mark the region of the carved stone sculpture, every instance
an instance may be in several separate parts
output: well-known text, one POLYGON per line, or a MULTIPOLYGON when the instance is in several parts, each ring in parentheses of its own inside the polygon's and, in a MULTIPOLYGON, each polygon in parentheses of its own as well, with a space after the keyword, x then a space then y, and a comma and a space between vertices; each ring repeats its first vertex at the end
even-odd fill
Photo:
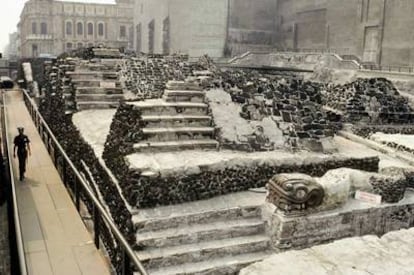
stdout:
POLYGON ((271 203, 275 204, 278 209, 288 214, 306 214, 307 210, 318 207, 323 202, 324 194, 324 190, 320 184, 316 180, 309 176, 304 174, 278 174, 271 179, 267 185, 269 192, 267 200, 271 203))

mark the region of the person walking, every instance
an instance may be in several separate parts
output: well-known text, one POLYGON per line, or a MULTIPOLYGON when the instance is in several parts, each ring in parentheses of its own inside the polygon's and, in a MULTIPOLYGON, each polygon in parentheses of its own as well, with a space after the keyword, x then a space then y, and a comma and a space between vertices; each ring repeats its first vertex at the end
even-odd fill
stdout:
POLYGON ((27 157, 31 155, 30 142, 29 138, 24 134, 24 129, 23 127, 19 127, 17 128, 19 133, 14 139, 14 148, 13 150, 14 154, 14 158, 16 158, 16 150, 19 162, 19 173, 20 181, 23 181, 25 177, 24 178, 24 174, 26 171, 26 167, 27 157))

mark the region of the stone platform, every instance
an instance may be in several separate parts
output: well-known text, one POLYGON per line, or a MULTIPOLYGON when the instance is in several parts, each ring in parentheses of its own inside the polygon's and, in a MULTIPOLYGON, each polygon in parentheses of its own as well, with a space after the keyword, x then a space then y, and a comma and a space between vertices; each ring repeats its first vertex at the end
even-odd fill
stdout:
POLYGON ((165 207, 158 207, 150 209, 143 209, 133 216, 133 221, 137 230, 137 244, 140 249, 137 254, 143 263, 148 269, 150 274, 166 275, 171 274, 235 274, 243 267, 254 262, 261 260, 270 254, 270 239, 265 233, 265 224, 261 216, 261 210, 265 197, 265 193, 251 192, 241 192, 211 199, 165 207))
POLYGON ((308 274, 319 275, 342 274, 354 275, 369 274, 381 275, 398 274, 405 275, 414 274, 414 259, 412 256, 412 249, 414 246, 414 229, 409 229, 388 233, 380 238, 376 236, 369 236, 350 238, 333 242, 329 244, 317 246, 299 251, 291 251, 284 253, 276 254, 262 261, 241 270, 240 275, 267 275, 282 274, 289 275, 308 274))
MULTIPOLYGON (((278 211, 268 216, 269 231, 272 236, 272 243, 274 248, 281 251, 291 249, 307 248, 319 244, 348 237, 360 236, 370 234, 382 235, 388 232, 413 227, 414 225, 414 190, 410 189, 406 191, 404 199, 398 203, 392 204, 384 203, 380 205, 374 205, 353 199, 350 199, 344 206, 337 209, 298 217, 289 217, 278 211)), ((275 209, 273 205, 267 204, 266 211, 274 212, 275 209)))

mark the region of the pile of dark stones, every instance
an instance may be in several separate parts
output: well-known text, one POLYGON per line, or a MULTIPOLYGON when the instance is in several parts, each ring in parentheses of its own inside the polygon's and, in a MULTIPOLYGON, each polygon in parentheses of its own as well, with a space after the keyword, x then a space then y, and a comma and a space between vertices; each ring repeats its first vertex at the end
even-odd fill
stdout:
POLYGON ((325 104, 333 109, 341 111, 344 115, 344 119, 349 122, 356 122, 380 124, 405 124, 414 122, 414 115, 406 97, 401 96, 391 81, 384 78, 373 78, 369 79, 357 79, 356 81, 342 85, 332 86, 328 89, 325 98, 325 104))
POLYGON ((324 111, 322 107, 322 102, 321 85, 316 83, 293 80, 289 83, 279 85, 278 91, 278 95, 274 97, 273 105, 273 113, 281 116, 283 121, 293 125, 284 133, 290 137, 288 138, 297 139, 313 139, 318 140, 327 137, 333 137, 334 135, 341 126, 341 116, 329 111, 324 111))
POLYGON ((161 97, 166 87, 166 83, 171 80, 175 80, 182 81, 192 74, 192 70, 188 61, 188 56, 179 55, 165 56, 152 55, 144 56, 130 57, 126 59, 120 71, 120 75, 125 81, 126 88, 135 95, 138 100, 157 98, 161 97))
POLYGON ((404 196, 407 186, 407 181, 405 177, 396 177, 378 176, 374 176, 370 178, 370 183, 373 188, 374 193, 378 194, 382 197, 382 201, 388 203, 396 203, 402 200, 404 196))

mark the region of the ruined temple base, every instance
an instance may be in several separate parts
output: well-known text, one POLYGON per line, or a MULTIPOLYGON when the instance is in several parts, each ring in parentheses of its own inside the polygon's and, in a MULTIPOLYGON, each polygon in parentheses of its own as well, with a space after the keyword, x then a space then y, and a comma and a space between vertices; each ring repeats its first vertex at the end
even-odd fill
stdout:
POLYGON ((414 190, 410 189, 406 191, 405 198, 397 204, 388 204, 374 205, 352 199, 345 205, 338 209, 297 217, 289 217, 280 212, 276 211, 273 205, 265 204, 263 214, 266 218, 268 227, 268 231, 271 236, 273 246, 276 250, 281 251, 292 249, 301 249, 343 238, 367 235, 382 235, 388 232, 413 227, 414 225, 414 190))

